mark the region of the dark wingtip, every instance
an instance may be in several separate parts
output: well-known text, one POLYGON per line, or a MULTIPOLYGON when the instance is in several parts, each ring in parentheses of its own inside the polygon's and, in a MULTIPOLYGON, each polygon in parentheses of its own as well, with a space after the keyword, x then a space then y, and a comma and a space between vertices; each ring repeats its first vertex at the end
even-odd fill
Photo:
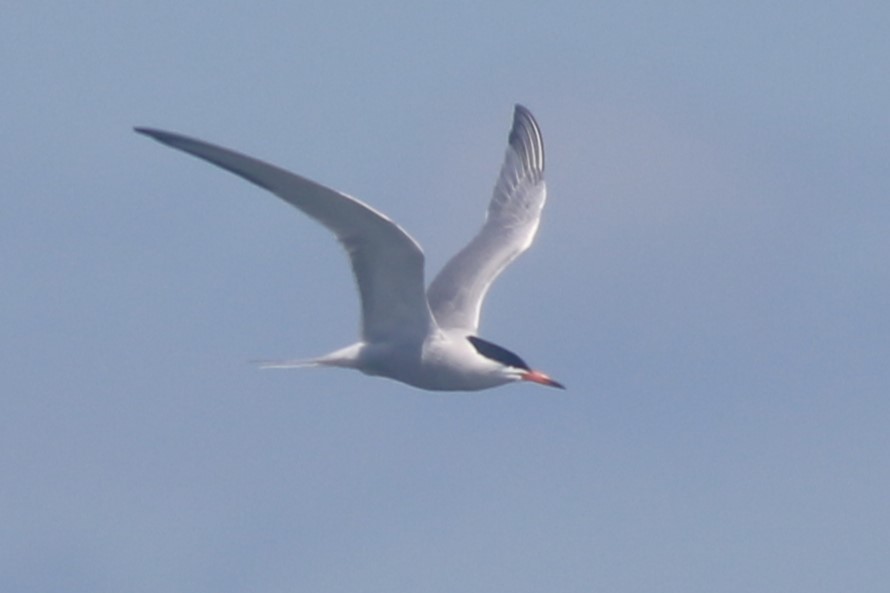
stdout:
POLYGON ((518 103, 514 107, 514 117, 513 128, 527 127, 533 130, 540 130, 536 120, 529 109, 518 103))
POLYGON ((146 127, 137 126, 132 129, 137 133, 142 134, 150 137, 160 142, 169 144, 169 141, 176 135, 157 129, 146 127))
POLYGON ((520 115, 520 114, 531 119, 534 119, 529 109, 522 104, 516 103, 514 106, 514 116, 520 115))
POLYGON ((508 142, 524 159, 529 169, 539 175, 543 174, 545 166, 544 153, 544 148, 541 130, 535 118, 527 108, 517 103, 514 107, 514 113, 513 124, 509 135, 508 142))

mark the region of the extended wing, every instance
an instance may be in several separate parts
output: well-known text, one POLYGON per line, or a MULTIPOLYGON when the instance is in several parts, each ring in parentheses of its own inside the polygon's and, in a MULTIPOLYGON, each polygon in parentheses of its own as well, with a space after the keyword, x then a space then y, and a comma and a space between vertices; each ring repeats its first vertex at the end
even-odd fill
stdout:
POLYGON ((138 132, 217 165, 271 192, 322 224, 334 233, 349 255, 362 301, 362 337, 366 342, 425 337, 434 325, 424 292, 424 258, 421 248, 406 232, 384 215, 355 199, 280 168, 224 148, 177 134, 146 128, 135 128, 138 132))
POLYGON ((530 246, 535 236, 546 197, 543 141, 539 126, 529 111, 520 105, 516 105, 505 157, 483 227, 470 243, 449 261, 428 288, 427 297, 437 324, 444 329, 463 329, 474 334, 478 328, 482 302, 493 281, 513 260, 530 246))

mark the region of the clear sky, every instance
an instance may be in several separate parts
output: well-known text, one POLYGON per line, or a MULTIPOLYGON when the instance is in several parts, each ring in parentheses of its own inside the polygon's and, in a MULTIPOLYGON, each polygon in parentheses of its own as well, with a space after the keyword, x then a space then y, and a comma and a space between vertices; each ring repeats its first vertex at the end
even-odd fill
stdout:
POLYGON ((0 590, 19 593, 278 592, 884 592, 890 579, 890 167, 890 10, 886 2, 245 2, 11 2, 0 20, 0 476, 0 590), (356 337, 358 303, 344 255, 326 231, 274 197, 225 172, 132 133, 132 125, 147 125, 189 134, 261 157, 363 199, 401 223, 425 247, 430 276, 477 230, 493 186, 516 101, 530 107, 544 130, 550 198, 537 242, 494 286, 484 309, 482 333, 568 385, 567 392, 517 384, 478 394, 428 394, 394 382, 336 370, 258 371, 250 359, 313 356, 350 343, 356 337))

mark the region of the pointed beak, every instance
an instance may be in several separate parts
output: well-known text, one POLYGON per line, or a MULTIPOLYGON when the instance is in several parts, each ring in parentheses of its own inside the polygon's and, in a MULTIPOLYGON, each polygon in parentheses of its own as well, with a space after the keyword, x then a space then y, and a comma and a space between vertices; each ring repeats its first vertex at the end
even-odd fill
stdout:
POLYGON ((528 381, 544 385, 561 389, 565 389, 564 385, 552 379, 547 375, 539 371, 535 371, 531 370, 524 373, 520 378, 524 381, 528 381))

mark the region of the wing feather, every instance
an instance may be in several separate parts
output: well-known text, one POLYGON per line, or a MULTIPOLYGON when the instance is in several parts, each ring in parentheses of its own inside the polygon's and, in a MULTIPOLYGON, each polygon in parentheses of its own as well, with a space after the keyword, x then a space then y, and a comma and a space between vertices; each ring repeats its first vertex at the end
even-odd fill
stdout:
POLYGON ((508 265, 531 245, 536 234, 546 197, 546 188, 544 180, 544 148, 540 128, 530 112, 520 105, 516 105, 506 153, 482 229, 470 242, 447 263, 428 288, 427 297, 437 324, 445 329, 462 329, 474 334, 478 329, 482 303, 491 284, 508 265))
POLYGON ((147 135, 163 143, 217 165, 271 192, 322 224, 334 233, 349 255, 361 298, 363 340, 372 342, 396 339, 423 339, 434 324, 424 293, 424 258, 422 250, 413 238, 387 217, 356 199, 264 162, 227 149, 181 135, 148 128, 136 128, 137 132, 147 135))

